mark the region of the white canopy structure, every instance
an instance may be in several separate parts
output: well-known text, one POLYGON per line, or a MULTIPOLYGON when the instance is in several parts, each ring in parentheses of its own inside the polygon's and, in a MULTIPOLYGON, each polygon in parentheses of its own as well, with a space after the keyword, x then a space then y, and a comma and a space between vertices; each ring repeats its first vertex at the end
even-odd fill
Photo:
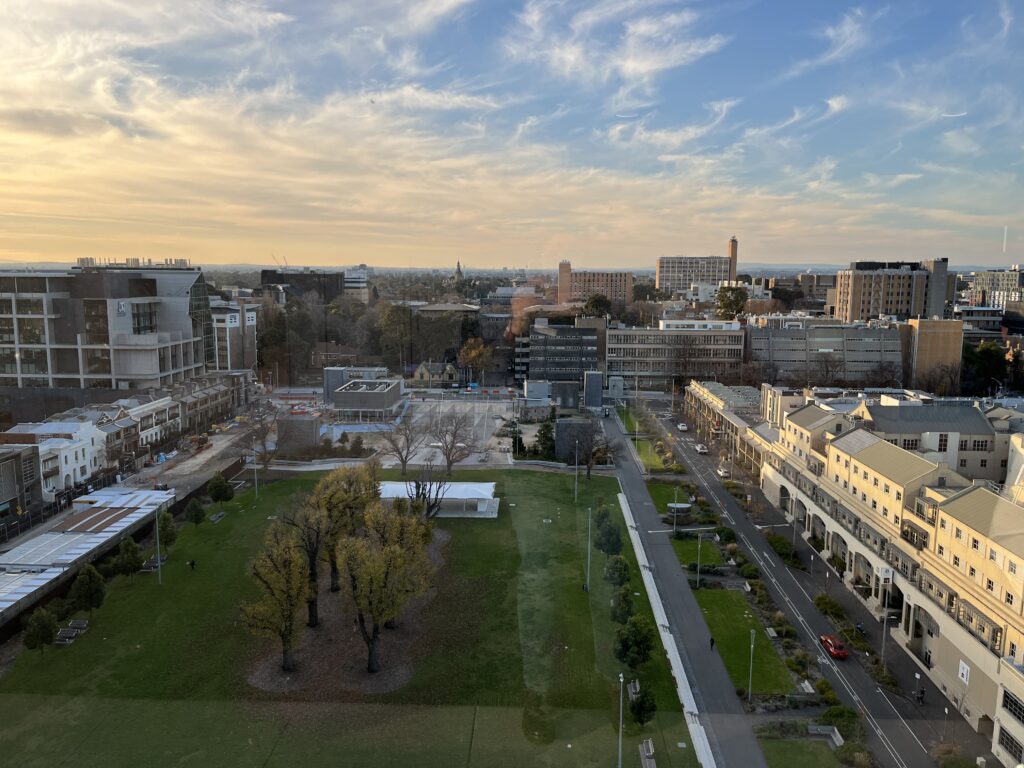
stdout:
MULTIPOLYGON (((497 518, 500 500, 495 497, 496 483, 453 482, 441 484, 441 508, 437 516, 445 517, 497 518)), ((409 499, 416 496, 415 482, 384 481, 380 483, 381 495, 382 500, 409 499)), ((435 488, 431 487, 429 495, 433 496, 435 488)))

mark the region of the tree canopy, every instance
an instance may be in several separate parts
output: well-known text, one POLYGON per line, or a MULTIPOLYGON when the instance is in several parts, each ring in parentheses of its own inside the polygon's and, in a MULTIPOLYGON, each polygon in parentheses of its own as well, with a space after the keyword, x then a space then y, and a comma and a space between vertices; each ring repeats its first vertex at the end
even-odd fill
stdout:
POLYGON ((612 306, 611 302, 604 294, 596 293, 588 297, 582 309, 584 315, 590 317, 604 317, 611 314, 612 306))
POLYGON ((616 631, 614 646, 614 654, 617 659, 631 668, 635 669, 647 661, 650 657, 655 647, 656 637, 655 629, 650 620, 643 616, 635 615, 630 617, 626 623, 616 631))
POLYGON ((87 610, 92 614, 94 610, 100 608, 104 602, 106 590, 105 582, 102 576, 92 564, 87 564, 80 572, 73 583, 69 595, 69 600, 75 610, 87 610))
POLYGON ((53 643, 58 630, 58 625, 55 616, 43 606, 35 609, 28 619, 23 637, 23 642, 26 648, 33 650, 38 649, 43 653, 45 646, 53 643))
POLYGON ((723 287, 718 289, 716 300, 716 313, 719 318, 729 320, 735 319, 735 317, 743 311, 749 297, 746 289, 742 287, 723 287))

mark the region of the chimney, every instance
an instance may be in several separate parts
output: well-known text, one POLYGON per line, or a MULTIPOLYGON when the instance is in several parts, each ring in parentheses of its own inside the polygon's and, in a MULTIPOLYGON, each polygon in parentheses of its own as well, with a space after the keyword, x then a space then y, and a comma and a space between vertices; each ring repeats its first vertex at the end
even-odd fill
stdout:
POLYGON ((736 281, 737 270, 738 248, 738 239, 733 235, 729 241, 729 281, 736 281))

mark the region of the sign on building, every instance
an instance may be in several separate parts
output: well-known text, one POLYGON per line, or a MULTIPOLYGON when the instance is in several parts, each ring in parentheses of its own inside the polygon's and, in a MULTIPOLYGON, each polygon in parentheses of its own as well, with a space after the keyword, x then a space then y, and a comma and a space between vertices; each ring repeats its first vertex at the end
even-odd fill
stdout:
POLYGON ((959 662, 959 666, 958 677, 965 685, 969 684, 970 671, 970 667, 961 659, 959 662))

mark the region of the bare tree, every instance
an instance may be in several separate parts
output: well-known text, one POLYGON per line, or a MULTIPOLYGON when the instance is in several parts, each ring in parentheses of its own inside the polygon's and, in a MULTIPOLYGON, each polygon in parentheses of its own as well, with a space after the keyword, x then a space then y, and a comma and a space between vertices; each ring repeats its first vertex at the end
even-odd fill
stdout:
POLYGON ((253 426, 253 434, 256 440, 260 444, 264 470, 268 467, 276 454, 276 447, 272 452, 269 448, 269 436, 277 422, 278 410, 268 401, 260 401, 256 405, 250 420, 253 426))
POLYGON ((436 442, 445 461, 447 474, 450 475, 454 464, 468 457, 476 450, 475 446, 473 429, 474 425, 471 413, 464 411, 449 411, 438 418, 430 434, 436 442))
POLYGON ((890 361, 881 361, 865 375, 865 386, 888 387, 892 387, 899 386, 902 382, 902 376, 903 370, 902 366, 898 363, 890 361))
POLYGON ((396 424, 392 430, 378 433, 384 444, 380 449, 380 453, 385 456, 392 456, 399 462, 402 476, 406 474, 408 463, 427 439, 429 431, 428 426, 422 421, 415 421, 407 411, 400 421, 396 424))
POLYGON ((839 380, 840 374, 845 370, 845 361, 843 357, 834 353, 826 353, 818 357, 815 362, 815 371, 817 375, 817 384, 820 386, 834 386, 839 380))
POLYGON ((283 524, 295 530, 296 544, 305 555, 307 567, 308 588, 307 601, 308 617, 307 626, 314 627, 319 625, 318 606, 318 576, 321 554, 327 542, 330 531, 330 522, 325 510, 310 502, 308 496, 296 495, 291 499, 287 508, 281 516, 283 524))
POLYGON ((408 483, 408 495, 411 508, 422 507, 422 513, 425 519, 435 518, 440 510, 449 482, 439 475, 435 475, 433 464, 427 464, 422 468, 419 478, 408 483))
POLYGON ((914 382, 917 387, 936 394, 946 396, 958 394, 960 390, 961 368, 960 364, 948 364, 942 363, 923 373, 918 373, 914 382))

